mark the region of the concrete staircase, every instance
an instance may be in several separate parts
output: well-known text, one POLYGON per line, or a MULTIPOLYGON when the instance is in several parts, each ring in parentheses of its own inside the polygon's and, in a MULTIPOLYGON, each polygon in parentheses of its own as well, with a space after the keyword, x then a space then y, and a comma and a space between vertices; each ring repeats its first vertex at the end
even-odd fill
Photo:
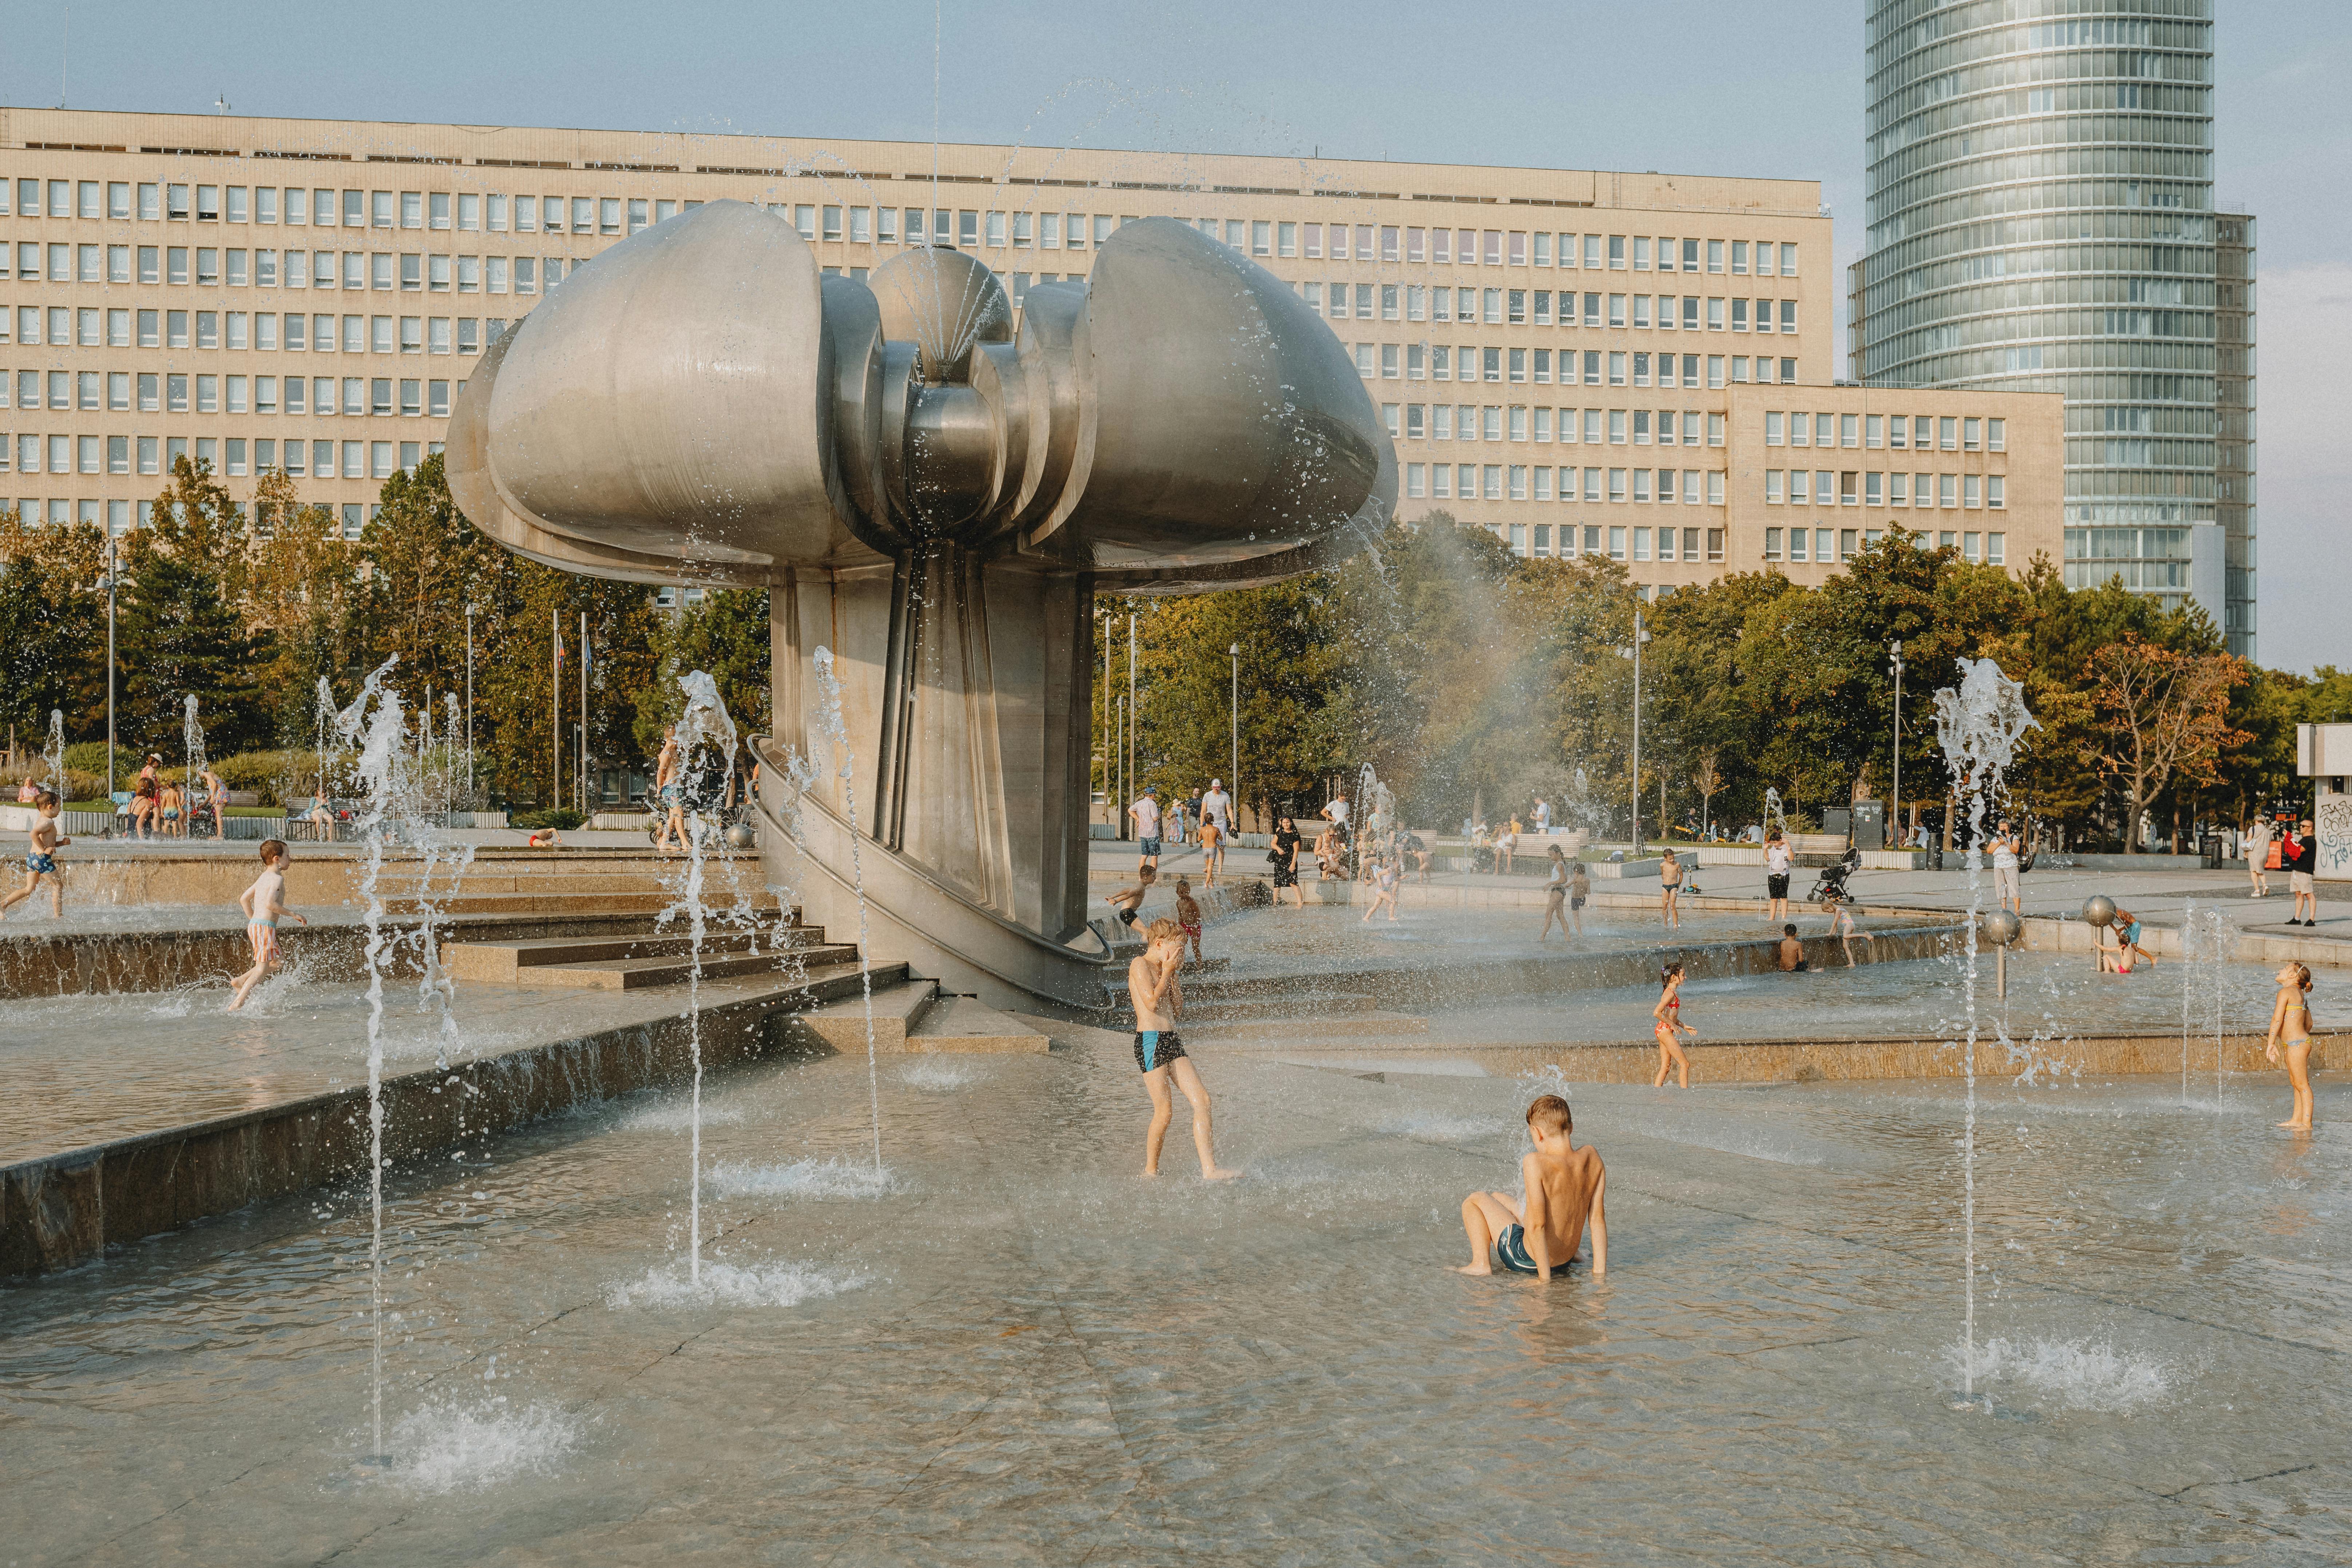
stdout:
MULTIPOLYGON (((501 847, 479 850, 461 876, 446 861, 427 875, 422 862, 405 858, 385 863, 377 884, 393 916, 414 916, 427 900, 446 915, 581 914, 657 914, 677 902, 688 866, 684 858, 630 849, 598 848, 537 850, 501 847)), ((757 857, 706 859, 703 897, 708 908, 780 914, 777 897, 766 888, 757 857)))
MULTIPOLYGON (((966 995, 940 995, 936 982, 911 976, 905 963, 877 963, 861 981, 856 945, 828 942, 824 928, 803 924, 794 918, 746 931, 723 929, 706 931, 700 957, 702 981, 797 978, 829 998, 778 1020, 779 1038, 785 1043, 828 1052, 864 1053, 870 1026, 865 985, 871 983, 871 1036, 877 1051, 897 1053, 1045 1053, 1051 1047, 1047 1036, 966 995)), ((690 936, 675 926, 658 930, 648 918, 637 929, 589 935, 451 943, 443 949, 443 963, 460 982, 530 987, 630 991, 686 984, 695 963, 690 936)))

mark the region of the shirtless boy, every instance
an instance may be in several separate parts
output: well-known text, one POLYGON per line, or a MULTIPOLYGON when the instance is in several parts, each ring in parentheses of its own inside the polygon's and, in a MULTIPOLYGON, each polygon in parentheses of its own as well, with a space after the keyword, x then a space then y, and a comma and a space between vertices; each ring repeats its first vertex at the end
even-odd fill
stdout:
POLYGON ((1183 1000, 1178 976, 1182 959, 1183 931, 1175 921, 1163 918, 1153 921, 1146 931, 1147 950, 1130 962, 1129 978, 1130 999, 1136 1016, 1135 1057, 1154 1108, 1148 1132, 1144 1176, 1156 1177, 1164 1138, 1173 1115, 1169 1086, 1171 1078, 1192 1109, 1192 1133, 1204 1180, 1230 1179, 1242 1173, 1216 1165, 1213 1155, 1210 1101, 1205 1088, 1172 1027, 1183 1000))
POLYGON ((1193 963, 1198 963, 1202 961, 1201 943, 1203 918, 1200 906, 1192 894, 1189 879, 1179 876, 1175 890, 1176 918, 1181 931, 1188 941, 1193 963))
POLYGON ((1224 857, 1224 835, 1222 826, 1215 818, 1204 816, 1201 821, 1199 836, 1204 870, 1203 886, 1214 886, 1218 872, 1222 869, 1224 857))
POLYGON ((1571 1109, 1562 1098, 1548 1094, 1535 1100, 1525 1116, 1534 1148, 1521 1162, 1525 1203, 1501 1192, 1475 1192, 1463 1202, 1462 1215, 1473 1259, 1456 1271, 1473 1275, 1490 1275, 1496 1261, 1507 1270, 1547 1279, 1571 1268, 1589 1217, 1591 1236, 1591 1270, 1597 1277, 1606 1270, 1605 1168, 1594 1148, 1571 1146, 1571 1109))
POLYGON ((1122 925, 1131 928, 1135 925, 1139 906, 1150 890, 1156 883, 1156 869, 1147 865, 1139 871, 1137 885, 1121 888, 1107 897, 1106 902, 1111 905, 1122 925))
POLYGON ((1798 929, 1794 923, 1786 923, 1783 927, 1783 936, 1775 948, 1775 961, 1777 968, 1783 973, 1801 973, 1807 971, 1808 967, 1801 941, 1798 938, 1798 929))
POLYGON ((24 887, 0 900, 0 914, 32 897, 45 876, 50 883, 53 917, 60 917, 63 880, 55 858, 58 850, 72 841, 59 832, 60 802, 55 794, 43 789, 36 798, 37 820, 27 831, 26 872, 24 887))
POLYGON ((272 838, 260 845, 259 855, 265 869, 239 899, 240 907, 247 916, 247 932, 254 955, 253 966, 235 979, 229 1010, 238 1010, 254 988, 278 965, 277 925, 279 920, 290 916, 307 926, 307 918, 283 906, 284 868, 290 858, 285 843, 272 838))

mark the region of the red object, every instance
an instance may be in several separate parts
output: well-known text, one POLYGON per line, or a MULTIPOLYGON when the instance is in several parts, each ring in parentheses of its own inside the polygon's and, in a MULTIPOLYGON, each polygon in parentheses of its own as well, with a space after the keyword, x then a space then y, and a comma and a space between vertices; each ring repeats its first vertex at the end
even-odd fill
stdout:
POLYGON ((2263 868, 2270 870, 2282 869, 2284 847, 2283 840, 2273 838, 2268 847, 2263 868))

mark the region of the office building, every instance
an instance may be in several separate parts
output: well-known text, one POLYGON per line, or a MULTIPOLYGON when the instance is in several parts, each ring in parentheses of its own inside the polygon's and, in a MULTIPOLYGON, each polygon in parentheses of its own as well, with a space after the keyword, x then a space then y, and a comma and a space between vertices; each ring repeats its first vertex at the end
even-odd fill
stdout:
POLYGON ((605 132, 16 110, 0 110, 6 458, 0 489, 30 515, 134 526, 178 454, 208 460, 242 500, 273 466, 358 531, 385 476, 435 450, 474 357, 605 247, 707 200, 751 201, 799 228, 827 269, 860 276, 912 245, 950 244, 985 258, 1017 306, 1033 282, 1080 277, 1121 223, 1172 216, 1248 255, 1290 283, 1347 346, 1397 442, 1402 515, 1445 510, 1534 556, 1615 558, 1653 592, 1767 567, 1816 582, 1881 531, 1901 524, 2012 569, 2060 548, 2058 398, 2017 391, 1895 392, 1834 384, 1831 226, 1813 181, 605 132))
POLYGON ((1853 375, 1874 387, 2053 390, 2065 395, 2065 574, 2075 587, 2116 579, 2172 604, 2194 597, 2244 655, 2254 649, 2252 218, 2216 215, 2212 199, 2212 26, 2210 0, 2099 0, 2063 5, 2001 0, 1880 0, 1868 18, 1868 253, 1851 274, 1853 375))

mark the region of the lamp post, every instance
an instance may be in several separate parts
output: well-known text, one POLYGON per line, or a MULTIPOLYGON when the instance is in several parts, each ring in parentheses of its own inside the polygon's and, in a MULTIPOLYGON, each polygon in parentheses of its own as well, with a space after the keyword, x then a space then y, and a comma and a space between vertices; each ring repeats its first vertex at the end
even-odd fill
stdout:
POLYGON ((466 608, 465 737, 467 795, 469 810, 472 805, 475 780, 473 732, 474 701, 473 683, 474 663, 474 629, 477 606, 469 602, 466 608))
POLYGON ((1238 826, 1238 801, 1241 794, 1238 769, 1238 663, 1239 645, 1237 641, 1230 645, 1229 653, 1232 662, 1231 710, 1231 761, 1229 775, 1233 782, 1231 798, 1235 804, 1231 815, 1234 824, 1238 826))
POLYGON ((1630 858, 1638 858, 1643 845, 1639 823, 1640 791, 1641 656, 1642 645, 1650 640, 1643 613, 1637 608, 1634 618, 1634 633, 1632 647, 1618 648, 1619 657, 1632 659, 1633 678, 1632 763, 1629 790, 1632 810, 1632 845, 1630 858))
POLYGON ((1888 820, 1897 832, 1898 847, 1901 844, 1899 806, 1900 790, 1900 730, 1903 663, 1901 641, 1897 640, 1891 644, 1891 664, 1895 686, 1894 705, 1894 737, 1892 746, 1892 780, 1888 820))
POLYGON ((106 583, 108 626, 107 681, 107 787, 110 811, 115 786, 116 695, 116 595, 118 574, 117 542, 110 526, 107 546, 106 583))
POLYGON ((1137 699, 1138 658, 1137 616, 1131 612, 1129 617, 1129 675, 1126 713, 1126 757, 1125 778, 1126 794, 1122 798, 1130 798, 1136 787, 1133 783, 1136 767, 1137 737, 1139 717, 1139 705, 1137 699))

